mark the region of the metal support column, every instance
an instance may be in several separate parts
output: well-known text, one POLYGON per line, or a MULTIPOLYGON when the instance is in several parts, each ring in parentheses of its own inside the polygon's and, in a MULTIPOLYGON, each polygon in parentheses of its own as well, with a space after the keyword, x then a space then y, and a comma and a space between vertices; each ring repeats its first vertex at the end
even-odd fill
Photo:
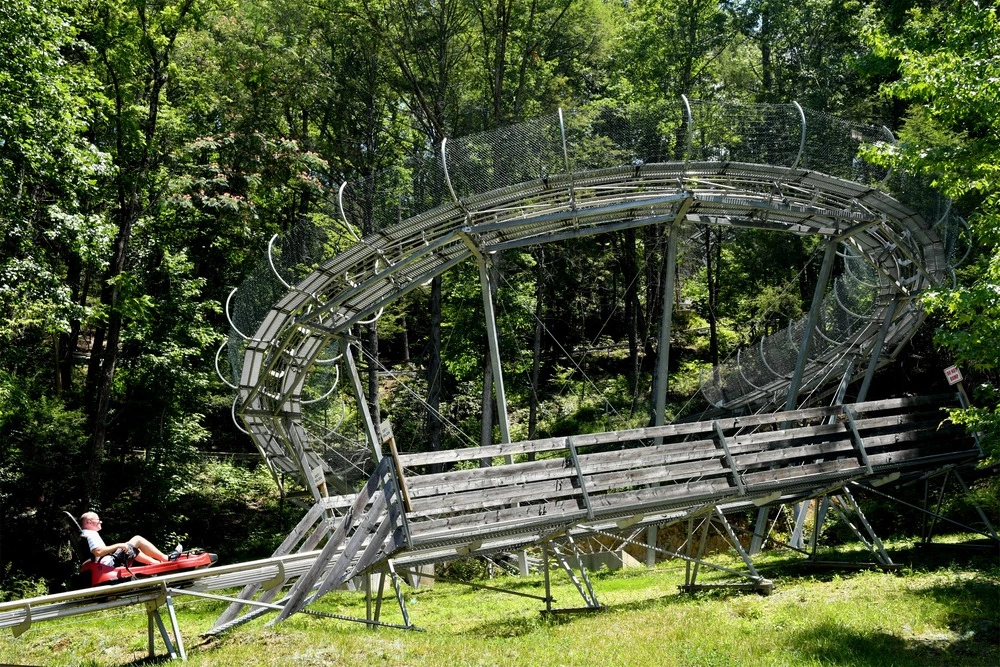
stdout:
POLYGON ((748 552, 752 555, 758 554, 761 550, 768 531, 769 512, 770 508, 766 505, 762 505, 758 510, 754 525, 754 530, 748 552))
POLYGON ((662 426, 665 422, 665 407, 668 383, 670 341, 672 330, 672 313, 676 266, 677 243, 679 234, 679 220, 685 213, 693 200, 689 197, 682 203, 678 213, 678 217, 668 231, 667 251, 665 260, 661 316, 658 343, 655 382, 656 390, 653 426, 662 426))
MULTIPOLYGON (((977 501, 974 505, 977 512, 984 523, 987 529, 994 540, 1000 539, 995 529, 978 502, 977 501)), ((955 479, 960 485, 964 492, 967 496, 972 493, 966 483, 957 470, 955 470, 954 475, 955 479)))
POLYGON ((818 321, 827 286, 831 276, 836 256, 837 240, 831 240, 827 243, 817 285, 814 294, 806 325, 802 335, 801 345, 794 372, 790 383, 786 400, 785 411, 791 411, 797 409, 797 400, 809 354, 811 350, 814 330, 818 321))
POLYGON ((166 604, 171 624, 178 653, 182 661, 186 661, 186 651, 183 643, 183 639, 180 630, 171 596, 167 594, 166 599, 166 604))
POLYGON ((717 521, 721 524, 727 535, 731 544, 744 562, 753 578, 761 578, 753 564, 752 560, 740 542, 738 537, 723 513, 717 506, 714 510, 717 521))
POLYGON ((495 400, 498 412, 502 443, 511 443, 502 369, 499 351, 499 344, 492 290, 487 259, 480 249, 468 235, 463 233, 462 238, 475 257, 479 268, 490 359, 493 370, 495 400))
POLYGON ((409 628, 413 627, 409 617, 408 611, 405 602, 405 598, 400 584, 399 577, 396 572, 391 559, 388 563, 388 569, 400 608, 405 627, 409 628))
MULTIPOLYGON (((489 266, 487 258, 468 234, 462 233, 462 238, 476 259, 479 270, 490 359, 493 371, 494 391, 502 443, 510 443, 511 439, 502 368, 499 350, 499 338, 497 329, 492 287, 489 274, 489 266)), ((518 555, 519 572, 523 577, 528 574, 527 554, 522 550, 518 555)), ((513 463, 512 458, 508 457, 507 463, 513 463)))
MULTIPOLYGON (((669 227, 666 254, 664 265, 664 273, 661 316, 657 352, 657 361, 654 379, 655 397, 653 420, 653 426, 661 426, 665 424, 665 406, 668 387, 670 342, 672 331, 672 312, 675 283, 677 245, 680 227, 680 222, 694 199, 689 197, 682 202, 673 224, 669 227)), ((658 527, 652 524, 647 530, 646 566, 652 568, 655 564, 658 527)), ((662 438, 655 438, 654 444, 662 444, 662 438)))
POLYGON ((359 375, 351 347, 348 341, 344 338, 343 345, 345 362, 347 366, 353 392, 363 419, 365 431, 374 463, 381 462, 382 454, 378 430, 374 422, 363 390, 363 386, 359 375))
POLYGON ((552 601, 549 562, 549 541, 542 541, 542 563, 541 565, 543 572, 545 591, 546 612, 549 613, 552 611, 552 601))
POLYGON ((893 298, 886 307, 886 313, 882 326, 869 354, 870 356, 869 363, 863 381, 856 398, 856 402, 864 402, 880 358, 889 329, 894 318, 898 305, 898 299, 893 298))
POLYGON ((846 487, 841 490, 842 497, 848 501, 851 508, 872 539, 872 543, 876 548, 882 559, 884 564, 893 565, 893 562, 886 551, 883 544, 865 516, 856 500, 846 487))

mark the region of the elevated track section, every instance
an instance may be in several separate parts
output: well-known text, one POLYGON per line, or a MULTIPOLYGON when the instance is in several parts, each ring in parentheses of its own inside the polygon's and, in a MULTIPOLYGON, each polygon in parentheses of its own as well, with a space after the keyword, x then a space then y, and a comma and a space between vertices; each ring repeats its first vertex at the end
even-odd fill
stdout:
MULTIPOLYGON (((273 471, 295 479, 318 500, 327 489, 350 489, 360 468, 370 471, 382 455, 377 424, 367 424, 366 442, 346 442, 336 431, 317 426, 334 364, 350 379, 360 413, 366 409, 351 342, 359 325, 373 320, 404 295, 467 260, 479 263, 500 418, 501 440, 509 442, 504 394, 488 266, 494 253, 644 226, 657 225, 667 239, 661 293, 671 295, 677 246, 703 225, 761 229, 821 237, 824 254, 816 296, 809 315, 778 334, 749 346, 708 376, 702 391, 712 405, 730 410, 794 408, 805 397, 847 375, 869 381, 874 368, 889 361, 924 318, 912 298, 923 290, 950 280, 958 224, 946 206, 918 183, 871 166, 861 156, 864 145, 892 139, 887 130, 842 121, 792 105, 739 107, 686 103, 674 109, 648 110, 606 109, 544 119, 487 134, 446 142, 392 173, 341 186, 330 215, 341 227, 311 221, 269 248, 268 263, 231 296, 230 382, 238 391, 233 408, 273 471), (330 256, 330 249, 347 238, 347 248, 330 256)), ((657 423, 662 423, 673 301, 665 299, 659 335, 657 423)))

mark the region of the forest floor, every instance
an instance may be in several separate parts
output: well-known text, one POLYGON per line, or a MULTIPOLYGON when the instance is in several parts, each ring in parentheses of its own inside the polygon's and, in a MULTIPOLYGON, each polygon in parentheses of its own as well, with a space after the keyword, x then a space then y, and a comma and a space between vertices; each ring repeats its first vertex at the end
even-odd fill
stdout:
MULTIPOLYGON (((909 540, 886 543, 900 571, 841 569, 819 572, 806 567, 799 556, 777 550, 763 554, 755 561, 761 573, 776 584, 769 596, 718 591, 682 595, 677 588, 684 580, 683 562, 663 563, 652 569, 602 570, 591 577, 604 612, 543 616, 540 601, 440 582, 418 590, 404 588, 409 618, 422 632, 378 628, 302 613, 273 628, 260 619, 216 639, 200 638, 225 606, 223 602, 179 597, 176 605, 190 665, 334 666, 399 665, 624 666, 783 665, 1000 665, 1000 559, 996 551, 974 557, 954 551, 918 549, 909 540)), ((0 663, 27 665, 136 665, 160 663, 164 658, 148 659, 146 613, 141 606, 39 624, 15 640, 6 631, 0 638, 0 663)), ((331 614, 365 616, 364 597, 358 593, 336 591, 310 608, 331 614)), ((502 576, 488 584, 538 596, 545 593, 541 574, 523 578, 502 576)), ((583 602, 568 578, 553 573, 555 607, 577 607, 583 602)), ((383 604, 383 622, 402 623, 399 607, 390 593, 383 604)), ((859 560, 867 555, 849 544, 822 557, 859 560)), ((721 555, 716 562, 737 568, 741 563, 721 555)), ((698 582, 717 576, 707 572, 698 582)), ((157 653, 165 651, 157 636, 157 653)))

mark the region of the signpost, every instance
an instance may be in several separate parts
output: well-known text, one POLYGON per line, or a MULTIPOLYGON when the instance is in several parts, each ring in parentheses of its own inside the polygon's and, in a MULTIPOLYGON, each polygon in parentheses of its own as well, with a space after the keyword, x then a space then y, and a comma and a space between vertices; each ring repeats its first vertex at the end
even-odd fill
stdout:
POLYGON ((969 407, 969 402, 968 397, 962 383, 964 378, 960 370, 957 366, 953 365, 943 370, 950 385, 957 385, 963 407, 969 407))

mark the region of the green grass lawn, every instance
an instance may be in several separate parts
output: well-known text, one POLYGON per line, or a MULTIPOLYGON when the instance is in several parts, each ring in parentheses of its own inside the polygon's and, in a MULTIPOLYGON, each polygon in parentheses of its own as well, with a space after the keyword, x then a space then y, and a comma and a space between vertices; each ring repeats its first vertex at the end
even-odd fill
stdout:
MULTIPOLYGON (((213 640, 199 638, 225 606, 221 602, 178 597, 176 605, 190 665, 325 665, 503 665, 530 666, 583 665, 963 665, 1000 666, 1000 563, 995 556, 973 558, 923 554, 901 542, 890 546, 894 560, 905 565, 900 572, 864 571, 811 572, 785 553, 763 554, 757 567, 776 584, 770 597, 717 591, 687 595, 676 592, 683 581, 683 564, 665 563, 652 570, 603 571, 591 577, 604 612, 542 617, 540 601, 440 582, 423 590, 404 589, 410 618, 424 632, 368 628, 360 624, 300 614, 273 628, 260 619, 213 640)), ((0 638, 0 663, 39 665, 112 665, 147 664, 146 616, 142 606, 38 624, 16 640, 6 631, 0 638)), ((327 613, 365 616, 363 594, 338 591, 313 607, 327 613)), ((578 606, 583 602, 567 578, 553 574, 555 606, 578 606)), ((489 583, 539 595, 544 593, 541 575, 524 578, 503 577, 489 583)), ((386 596, 381 620, 392 623, 403 622, 393 596, 386 596)))

